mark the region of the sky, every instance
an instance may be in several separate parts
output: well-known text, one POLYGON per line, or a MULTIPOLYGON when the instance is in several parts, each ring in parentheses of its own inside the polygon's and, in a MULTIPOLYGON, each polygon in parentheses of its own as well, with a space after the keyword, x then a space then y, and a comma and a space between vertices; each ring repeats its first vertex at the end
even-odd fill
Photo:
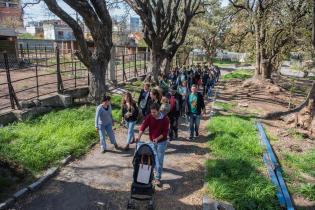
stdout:
MULTIPOLYGON (((35 5, 31 5, 27 6, 24 10, 24 19, 25 23, 32 21, 37 21, 51 19, 56 19, 56 16, 49 12, 46 5, 42 2, 40 3, 35 5)), ((72 10, 67 4, 62 1, 58 1, 60 6, 68 12, 71 16, 75 17, 75 11, 72 10)), ((113 16, 118 15, 116 16, 121 16, 124 12, 124 10, 122 9, 114 9, 109 12, 113 16)), ((222 0, 222 5, 224 5, 224 6, 228 4, 228 0, 222 0)), ((130 16, 137 16, 134 12, 130 12, 130 16)), ((22 0, 22 2, 29 2, 29 0, 22 0)))

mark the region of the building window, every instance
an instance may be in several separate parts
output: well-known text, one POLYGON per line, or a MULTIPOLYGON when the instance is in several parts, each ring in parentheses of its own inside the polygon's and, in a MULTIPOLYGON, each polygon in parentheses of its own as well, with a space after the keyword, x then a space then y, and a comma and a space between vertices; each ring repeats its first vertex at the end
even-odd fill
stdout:
POLYGON ((61 31, 56 32, 58 33, 58 39, 63 39, 64 37, 64 33, 65 32, 61 31))

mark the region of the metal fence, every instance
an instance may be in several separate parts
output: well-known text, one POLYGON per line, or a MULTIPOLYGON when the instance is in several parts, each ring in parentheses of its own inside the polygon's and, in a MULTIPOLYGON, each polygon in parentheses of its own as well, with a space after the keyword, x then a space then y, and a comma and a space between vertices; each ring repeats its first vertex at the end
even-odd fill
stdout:
MULTIPOLYGON (((42 96, 45 96, 58 93, 62 93, 66 90, 90 85, 89 84, 89 72, 85 66, 71 53, 62 55, 62 54, 58 48, 48 51, 45 47, 41 48, 37 47, 34 49, 28 49, 26 54, 19 54, 19 58, 5 53, 0 54, 0 112, 13 109, 21 109, 20 102, 29 100, 38 99, 42 96)), ((132 78, 147 74, 149 59, 150 55, 146 52, 135 53, 116 56, 113 62, 115 66, 115 80, 118 82, 126 81, 132 78)), ((106 72, 105 80, 110 81, 109 67, 106 72)))

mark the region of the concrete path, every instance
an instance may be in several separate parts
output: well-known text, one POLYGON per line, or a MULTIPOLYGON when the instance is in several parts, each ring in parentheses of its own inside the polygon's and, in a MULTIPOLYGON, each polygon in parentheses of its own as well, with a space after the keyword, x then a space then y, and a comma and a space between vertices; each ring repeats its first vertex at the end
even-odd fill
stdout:
MULTIPOLYGON (((100 153, 99 145, 96 145, 91 151, 79 160, 73 162, 61 169, 60 173, 36 192, 26 197, 15 205, 13 209, 38 210, 65 210, 106 209, 111 210, 126 209, 127 201, 129 197, 133 171, 132 162, 134 150, 134 144, 129 152, 119 151, 113 150, 110 144, 110 151, 103 154, 100 153)), ((203 184, 204 172, 203 168, 206 155, 208 153, 207 140, 207 133, 205 128, 207 121, 205 118, 201 123, 201 128, 200 137, 194 141, 188 141, 187 125, 181 122, 179 135, 180 140, 169 142, 165 157, 164 172, 162 179, 163 183, 163 188, 157 188, 155 196, 155 209, 167 210, 174 209, 178 210, 185 209, 202 209, 203 184)), ((115 131, 119 145, 124 145, 127 134, 127 130, 123 128, 115 131)), ((137 209, 146 209, 145 203, 140 202, 137 209)), ((147 140, 147 135, 142 138, 147 140)), ((210 105, 206 107, 209 109, 210 105)))

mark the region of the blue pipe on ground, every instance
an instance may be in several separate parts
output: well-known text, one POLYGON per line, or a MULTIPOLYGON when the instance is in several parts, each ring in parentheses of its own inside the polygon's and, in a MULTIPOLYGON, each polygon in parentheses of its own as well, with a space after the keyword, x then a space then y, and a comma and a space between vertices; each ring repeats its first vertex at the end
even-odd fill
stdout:
POLYGON ((276 156, 273 151, 272 147, 264 131, 262 124, 259 122, 257 122, 257 127, 261 137, 263 143, 266 148, 266 152, 264 154, 263 159, 267 167, 270 176, 272 181, 275 185, 277 187, 277 191, 276 194, 279 200, 280 204, 281 207, 285 207, 288 210, 294 210, 293 201, 292 203, 291 197, 288 190, 282 175, 281 172, 281 167, 278 161, 276 156))

